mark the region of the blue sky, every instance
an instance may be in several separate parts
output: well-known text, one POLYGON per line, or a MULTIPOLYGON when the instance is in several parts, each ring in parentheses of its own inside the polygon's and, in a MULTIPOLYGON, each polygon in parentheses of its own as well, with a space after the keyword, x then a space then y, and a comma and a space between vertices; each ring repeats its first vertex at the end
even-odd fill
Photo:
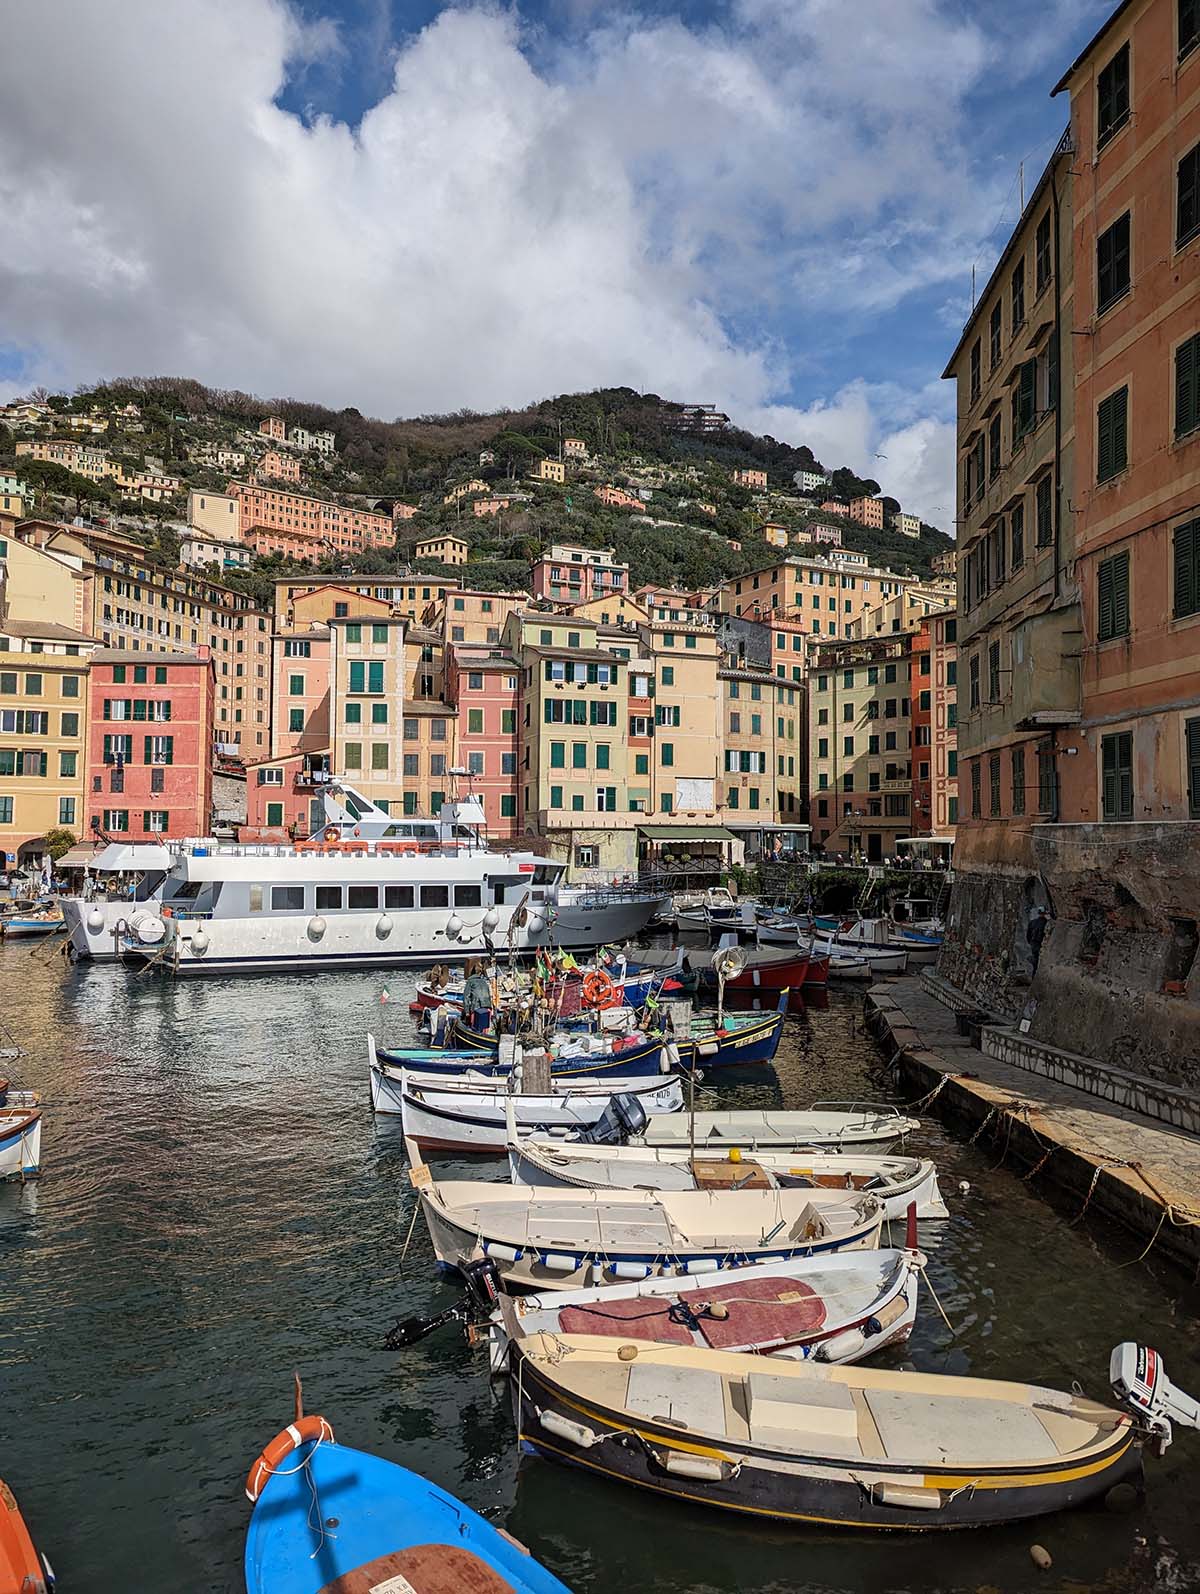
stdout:
POLYGON ((948 528, 953 478, 952 395, 938 377, 969 305, 972 262, 983 282, 1017 214, 1019 162, 1031 188, 1067 118, 1066 100, 1050 101, 1049 88, 1110 7, 1087 0, 727 0, 688 4, 545 0, 448 8, 423 0, 104 0, 11 0, 0 87, 0 394, 121 374, 181 373, 270 395, 294 394, 387 416, 511 403, 617 381, 724 406, 740 423, 809 445, 828 463, 868 468, 897 497, 948 528))

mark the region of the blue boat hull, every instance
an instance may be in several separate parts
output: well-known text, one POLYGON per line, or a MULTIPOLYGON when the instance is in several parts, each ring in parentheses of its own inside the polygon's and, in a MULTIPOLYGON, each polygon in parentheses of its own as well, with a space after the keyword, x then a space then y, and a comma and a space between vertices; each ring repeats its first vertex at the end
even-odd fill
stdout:
POLYGON ((399 1466, 372 1455, 328 1441, 303 1445, 269 1478, 253 1511, 247 1534, 244 1565, 247 1594, 314 1594, 355 1570, 369 1571, 371 1585, 402 1588, 416 1585, 418 1562, 439 1562, 451 1588, 456 1570, 464 1584, 470 1558, 482 1563, 514 1594, 570 1594, 559 1580, 476 1513, 437 1486, 399 1466), (402 1581, 406 1567, 414 1583, 402 1581))
MULTIPOLYGON (((495 1077, 506 1076, 510 1070, 509 1063, 499 1061, 497 1041, 493 1038, 489 1043, 470 1050, 377 1050, 379 1062, 395 1067, 402 1067, 425 1073, 453 1076, 469 1071, 495 1077)), ((663 1045, 657 1041, 652 1044, 619 1052, 554 1058, 550 1064, 553 1078, 598 1077, 612 1073, 627 1076, 653 1076, 662 1072, 663 1045)))
MULTIPOLYGON (((716 1044, 716 1053, 709 1051, 710 1039, 683 1038, 675 1041, 679 1054, 679 1068, 686 1070, 746 1065, 771 1061, 777 1052, 783 1028, 783 1013, 778 1010, 762 1014, 751 1023, 713 1032, 710 1040, 716 1044)), ((589 1075, 614 1069, 624 1073, 658 1072, 662 1042, 654 1040, 641 1049, 631 1048, 608 1059, 558 1059, 553 1065, 553 1072, 575 1072, 589 1075)), ((461 1029, 453 1032, 457 1048, 454 1052, 432 1052, 419 1055, 461 1058, 472 1049, 482 1059, 496 1056, 499 1042, 496 1036, 488 1033, 471 1033, 461 1029)), ((379 1053, 385 1061, 393 1062, 409 1054, 401 1053, 379 1053)), ((489 1072, 487 1062, 482 1060, 473 1066, 489 1072)), ((454 1072, 462 1068, 461 1062, 457 1062, 454 1072)))

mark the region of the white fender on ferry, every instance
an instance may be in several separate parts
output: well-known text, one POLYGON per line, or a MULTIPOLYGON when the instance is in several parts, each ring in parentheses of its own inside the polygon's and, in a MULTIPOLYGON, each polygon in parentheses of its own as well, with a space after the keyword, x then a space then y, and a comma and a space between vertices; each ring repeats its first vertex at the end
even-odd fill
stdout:
POLYGON ((535 936, 539 935, 545 930, 546 924, 544 916, 538 912, 532 912, 528 918, 527 927, 530 935, 535 936))
POLYGON ((93 933, 99 933, 104 927, 104 917, 99 908, 93 907, 87 915, 86 924, 87 929, 93 933))
POLYGON ((190 937, 190 945, 193 952, 202 956, 208 949, 210 944, 210 938, 207 932, 200 925, 190 937))
POLYGON ((308 921, 307 930, 309 938, 314 941, 320 940, 325 934, 327 927, 326 919, 320 915, 315 915, 308 921))
POLYGON ((391 935, 393 927, 393 922, 391 918, 388 914, 384 913, 378 919, 376 925, 376 933, 379 938, 384 939, 391 935))
POLYGON ((485 934, 490 934, 494 932, 498 926, 500 921, 500 913, 495 907, 491 907, 484 916, 482 923, 482 929, 485 934))
POLYGON ((445 925, 445 934, 448 939, 456 941, 461 935, 464 927, 463 922, 457 914, 451 914, 445 925))

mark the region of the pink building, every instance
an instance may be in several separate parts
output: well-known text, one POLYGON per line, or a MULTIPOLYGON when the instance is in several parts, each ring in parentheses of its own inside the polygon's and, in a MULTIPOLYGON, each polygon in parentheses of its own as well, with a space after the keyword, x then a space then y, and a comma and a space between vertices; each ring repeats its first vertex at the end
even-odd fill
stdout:
POLYGON ((319 779, 314 779, 314 771, 324 775, 328 768, 328 756, 295 753, 269 759, 255 760, 246 764, 246 825, 239 828, 239 839, 282 842, 289 837, 303 839, 313 832, 322 822, 319 779))
POLYGON ((850 511, 846 503, 830 499, 821 503, 820 507, 822 512, 836 515, 842 517, 849 517, 850 511))
POLYGON ((300 462, 294 457, 275 450, 266 450, 257 466, 256 475, 261 479, 279 480, 294 483, 300 482, 301 470, 300 462))
POLYGON ((393 518, 394 522, 408 521, 414 518, 419 512, 419 507, 406 503, 398 502, 393 505, 393 518))
POLYGON ((469 772, 471 790, 482 800, 490 837, 507 839, 517 834, 518 754, 519 736, 517 718, 520 670, 513 656, 495 648, 456 645, 447 650, 447 703, 457 707, 457 764, 469 772))
POLYGON ((573 604, 586 602, 595 597, 628 592, 628 566, 616 561, 614 549, 597 550, 568 545, 553 545, 531 568, 531 592, 533 596, 573 604))
POLYGON ((803 535, 808 541, 818 544, 825 544, 840 547, 842 543, 842 529, 838 526, 814 523, 805 528, 803 535))
POLYGON ((301 628, 278 631, 272 635, 272 682, 271 752, 276 757, 325 751, 330 745, 329 703, 330 669, 330 638, 328 626, 311 624, 301 628))
POLYGON ((632 509, 640 511, 644 508, 643 500, 611 484, 593 489, 594 495, 606 506, 632 509))
POLYGON ((265 418, 260 424, 259 433, 274 441, 282 443, 286 440, 286 427, 282 418, 273 415, 265 418))
POLYGON ((511 500, 507 498, 476 499, 472 506, 474 516, 478 518, 496 514, 509 508, 511 500))
POLYGON ((214 665, 209 647, 200 645, 194 652, 157 652, 99 649, 91 655, 84 811, 85 835, 98 831, 118 839, 180 838, 210 834, 212 802, 212 753, 215 693, 214 665))
POLYGON ((768 477, 765 471, 750 469, 739 469, 732 472, 732 479, 734 483, 752 489, 765 490, 768 484, 768 477))

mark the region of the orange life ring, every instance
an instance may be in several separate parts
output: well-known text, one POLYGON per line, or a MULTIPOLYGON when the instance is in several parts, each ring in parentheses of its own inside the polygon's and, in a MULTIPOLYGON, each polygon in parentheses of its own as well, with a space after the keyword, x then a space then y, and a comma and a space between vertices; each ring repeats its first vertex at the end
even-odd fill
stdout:
POLYGON ((609 975, 601 970, 595 970, 586 975, 582 983, 582 996, 589 1005, 599 1009, 608 1009, 619 1005, 622 999, 609 975))
POLYGON ((333 842, 338 840, 340 836, 340 831, 338 827, 333 825, 328 825, 324 832, 324 838, 326 842, 333 842))
POLYGON ((314 1415, 301 1418, 276 1435, 262 1451, 251 1467, 245 1486, 245 1493, 252 1503, 257 1502, 268 1480, 286 1458, 303 1444, 313 1441, 317 1442, 334 1441, 332 1426, 321 1416, 314 1415))

